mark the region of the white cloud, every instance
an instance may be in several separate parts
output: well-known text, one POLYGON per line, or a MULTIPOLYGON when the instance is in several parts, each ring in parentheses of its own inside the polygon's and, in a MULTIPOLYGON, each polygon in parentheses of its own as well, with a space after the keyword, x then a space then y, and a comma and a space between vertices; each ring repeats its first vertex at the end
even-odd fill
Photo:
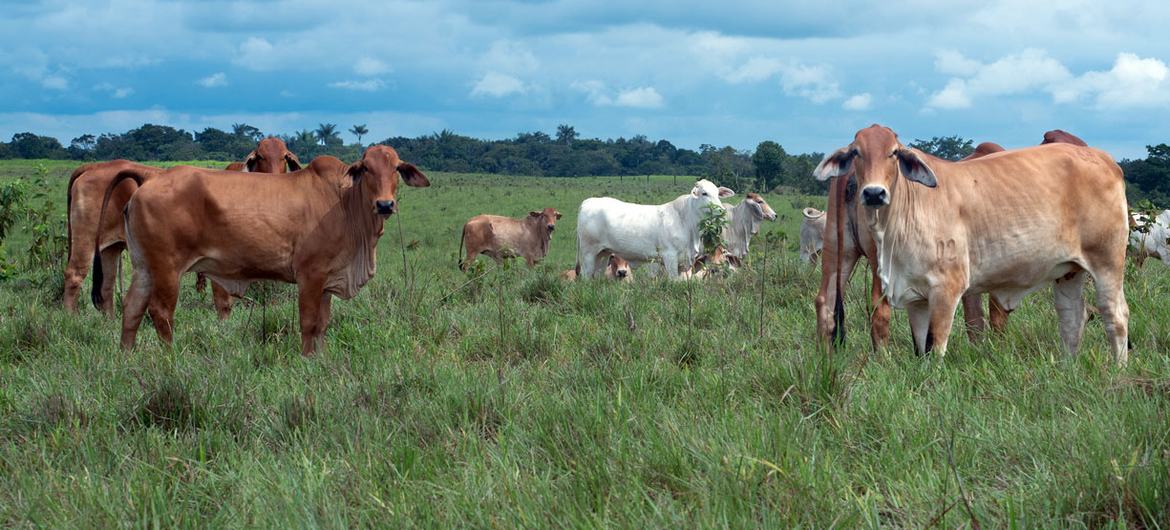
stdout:
POLYGON ((786 94, 802 97, 818 104, 837 98, 841 95, 839 85, 833 78, 828 68, 822 65, 808 65, 798 64, 786 68, 781 74, 781 86, 786 94))
POLYGON ((528 89, 523 82, 512 76, 493 71, 486 74, 472 87, 471 96, 487 96, 499 98, 513 94, 522 94, 526 93, 528 89))
POLYGON ((871 107, 872 97, 870 93, 866 92, 864 93, 856 94, 843 101, 842 108, 846 110, 862 111, 867 110, 871 107))
POLYGON ((370 77, 390 72, 391 68, 386 64, 378 59, 367 57, 361 57, 354 66, 354 72, 362 76, 370 77))
POLYGON ((761 57, 753 57, 739 67, 721 76, 727 81, 734 84, 749 82, 757 82, 765 80, 783 71, 786 67, 780 60, 771 58, 761 57))
POLYGON ((531 51, 519 43, 503 40, 499 40, 492 43, 489 49, 481 59, 480 63, 485 70, 515 74, 533 72, 539 68, 540 62, 531 51))
POLYGON ((202 78, 197 81, 197 84, 206 88, 224 87, 228 84, 225 72, 217 72, 206 77, 202 78))
POLYGON ((275 69, 279 63, 283 61, 283 57, 278 57, 279 53, 273 45, 267 39, 256 37, 250 37, 238 46, 238 52, 233 60, 234 63, 253 70, 262 71, 275 69))
POLYGON ((104 82, 92 87, 96 91, 109 93, 112 98, 119 99, 125 98, 134 93, 134 89, 130 87, 118 87, 108 82, 104 82))
POLYGON ((66 90, 70 86, 68 81, 63 75, 50 75, 43 77, 40 81, 43 88, 54 90, 66 90))
POLYGON ((967 90, 966 83, 961 79, 951 79, 944 89, 931 95, 927 102, 927 106, 941 109, 961 109, 971 107, 971 100, 967 90))
POLYGON ((1039 92, 1049 93, 1056 104, 1070 104, 1089 98, 1100 109, 1115 109, 1163 106, 1170 103, 1170 69, 1162 60, 1155 58, 1144 58, 1132 53, 1119 53, 1111 69, 1107 71, 1091 71, 1075 76, 1059 61, 1051 57, 1044 50, 1026 49, 1019 53, 1007 55, 991 63, 985 64, 964 57, 956 52, 941 52, 936 55, 936 69, 945 73, 966 74, 951 78, 943 89, 932 94, 927 102, 927 106, 942 109, 959 109, 971 107, 975 99, 979 97, 1024 94, 1039 92))
POLYGON ((575 90, 585 93, 587 101, 595 106, 602 107, 615 106, 633 108, 662 108, 665 102, 661 94, 653 87, 639 87, 619 91, 615 94, 603 82, 596 80, 588 80, 586 81, 575 81, 569 86, 575 90))
POLYGON ((368 79, 364 80, 348 80, 329 83, 328 87, 358 91, 373 92, 381 89, 385 87, 385 83, 379 79, 368 79))
POLYGON ((613 104, 616 106, 636 108, 661 108, 664 104, 664 99, 654 87, 641 87, 620 91, 613 104))
POLYGON ((1159 107, 1170 103, 1170 70, 1164 62, 1155 58, 1143 58, 1131 53, 1119 53, 1112 68, 1107 71, 1089 71, 1070 83, 1053 91, 1055 102, 1062 103, 1075 102, 1085 95, 1092 95, 1097 106, 1104 109, 1113 109, 1151 107, 1159 107))

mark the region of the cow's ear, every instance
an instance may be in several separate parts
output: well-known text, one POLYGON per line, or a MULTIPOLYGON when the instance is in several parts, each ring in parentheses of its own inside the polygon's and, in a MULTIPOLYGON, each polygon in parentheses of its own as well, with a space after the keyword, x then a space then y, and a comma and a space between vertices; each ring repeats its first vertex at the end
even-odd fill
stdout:
POLYGON ((407 185, 414 187, 428 187, 430 184, 426 176, 416 167, 409 163, 404 162, 400 162, 397 169, 400 175, 407 185))
POLYGON ((722 199, 723 198, 733 197, 736 193, 732 190, 728 188, 724 187, 718 187, 718 197, 722 199))
POLYGON ((284 156, 288 167, 288 171, 292 172, 300 170, 302 166, 298 158, 292 152, 286 151, 284 156))
POLYGON ((258 159, 257 151, 254 150, 248 154, 244 161, 244 172, 254 172, 254 167, 258 159))
POLYGON ((352 164, 346 169, 346 175, 350 177, 348 180, 344 180, 342 184, 342 189, 349 188, 358 182, 362 177, 366 171, 366 168, 363 160, 360 160, 352 164))
POLYGON ((539 217, 541 216, 541 212, 537 211, 530 211, 529 213, 529 217, 539 217))
POLYGON ((830 178, 847 174, 851 169, 853 159, 857 152, 851 146, 847 146, 825 156, 824 158, 813 171, 813 176, 818 180, 823 181, 830 178))
POLYGON ((919 183, 932 188, 937 186, 937 180, 935 175, 928 165, 912 150, 904 148, 900 148, 896 152, 899 162, 899 166, 902 173, 908 180, 919 183))
POLYGON ((554 211, 555 215, 555 218, 558 220, 562 218, 562 214, 558 211, 554 211))

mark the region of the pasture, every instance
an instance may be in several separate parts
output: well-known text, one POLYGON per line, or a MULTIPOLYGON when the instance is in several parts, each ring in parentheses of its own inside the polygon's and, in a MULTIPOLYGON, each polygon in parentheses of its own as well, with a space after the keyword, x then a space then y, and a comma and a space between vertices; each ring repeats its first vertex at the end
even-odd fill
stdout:
MULTIPOLYGON (((77 317, 59 310, 60 270, 26 271, 0 285, 0 525, 20 527, 205 526, 646 527, 1163 527, 1170 526, 1170 271, 1155 261, 1126 275, 1133 349, 1129 366, 1114 368, 1098 320, 1089 321, 1079 358, 1062 358, 1049 288, 1036 292, 1010 317, 1007 333, 971 343, 957 325, 945 360, 915 357, 904 312, 895 311, 889 351, 871 352, 865 315, 868 274, 855 274, 848 297, 848 344, 829 357, 816 347, 813 305, 820 272, 796 259, 801 207, 824 207, 824 197, 764 196, 779 215, 753 242, 750 266, 733 277, 700 282, 562 283, 557 275, 574 264, 576 208, 586 196, 607 195, 642 203, 662 203, 690 190, 691 177, 557 179, 429 173, 431 188, 405 190, 379 244, 378 273, 355 299, 335 302, 324 354, 301 358, 293 286, 254 288, 236 310, 224 323, 187 275, 175 318, 175 347, 161 348, 153 329, 144 325, 134 353, 116 348, 120 325, 86 305, 77 317), (461 224, 479 212, 516 216, 545 206, 563 212, 544 264, 530 271, 520 260, 500 269, 485 257, 466 274, 456 268, 461 224)), ((49 167, 50 199, 62 211, 69 163, 52 162, 49 167)), ((0 163, 0 180, 33 172, 33 161, 0 163)), ((28 227, 18 226, 6 256, 20 255, 28 227)))

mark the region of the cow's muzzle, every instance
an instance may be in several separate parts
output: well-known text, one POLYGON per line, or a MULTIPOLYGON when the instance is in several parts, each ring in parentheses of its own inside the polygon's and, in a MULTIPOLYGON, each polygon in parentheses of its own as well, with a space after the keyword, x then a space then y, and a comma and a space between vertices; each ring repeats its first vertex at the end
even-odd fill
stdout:
POLYGON ((553 232, 555 229, 555 225, 550 224, 546 226, 549 233, 553 232))
POLYGON ((396 204, 394 200, 380 200, 375 202, 375 210, 378 215, 390 215, 396 212, 396 204))
POLYGON ((863 202, 866 206, 875 208, 888 205, 890 201, 888 190, 881 186, 868 186, 862 189, 862 198, 863 202))
POLYGON ((627 277, 629 272, 627 269, 619 269, 616 271, 616 275, 619 279, 623 279, 627 277))

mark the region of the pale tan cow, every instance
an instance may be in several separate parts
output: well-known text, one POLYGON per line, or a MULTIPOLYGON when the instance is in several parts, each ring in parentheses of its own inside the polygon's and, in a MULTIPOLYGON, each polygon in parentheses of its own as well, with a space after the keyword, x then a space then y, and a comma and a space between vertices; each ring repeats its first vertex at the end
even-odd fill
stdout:
POLYGON ((826 212, 810 207, 802 210, 803 219, 799 233, 800 245, 800 259, 815 265, 824 245, 824 235, 826 224, 826 212))
POLYGON ((822 180, 856 171, 859 200, 865 205, 857 226, 869 234, 877 248, 877 269, 885 295, 894 307, 907 308, 919 353, 935 350, 944 355, 957 304, 964 292, 989 292, 1008 312, 1015 308, 1026 294, 1052 282, 1061 338, 1069 354, 1078 352, 1085 318, 1083 287, 1087 275, 1093 277, 1101 317, 1116 363, 1127 362, 1128 309, 1124 293, 1124 264, 1128 235, 1128 214, 1122 171, 1109 155, 1100 150, 1059 143, 997 153, 957 164, 929 158, 919 151, 903 146, 891 129, 875 125, 857 132, 853 143, 826 156, 813 173, 822 180))
POLYGON ((467 257, 459 263, 460 270, 466 270, 479 254, 487 254, 499 263, 504 259, 520 256, 524 257, 529 267, 534 266, 544 259, 548 252, 550 242, 556 221, 562 217, 561 213, 552 208, 546 208, 541 211, 531 211, 526 217, 519 219, 495 215, 477 215, 466 222, 461 233, 460 250, 466 247, 467 257))
MULTIPOLYGON (((604 273, 604 278, 621 282, 633 282, 633 275, 630 263, 618 255, 610 253, 604 273)), ((567 281, 575 281, 578 277, 577 268, 562 271, 561 278, 567 281)))

